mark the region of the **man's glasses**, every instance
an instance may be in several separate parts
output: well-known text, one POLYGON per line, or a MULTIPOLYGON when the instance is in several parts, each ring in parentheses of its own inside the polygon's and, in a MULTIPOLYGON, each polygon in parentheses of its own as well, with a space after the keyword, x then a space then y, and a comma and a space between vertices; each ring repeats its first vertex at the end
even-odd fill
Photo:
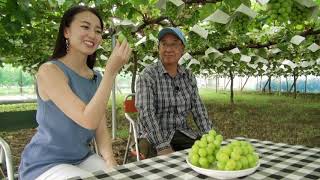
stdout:
POLYGON ((166 48, 164 49, 170 48, 176 50, 180 48, 181 48, 181 43, 172 43, 160 42, 160 47, 162 48, 166 48))

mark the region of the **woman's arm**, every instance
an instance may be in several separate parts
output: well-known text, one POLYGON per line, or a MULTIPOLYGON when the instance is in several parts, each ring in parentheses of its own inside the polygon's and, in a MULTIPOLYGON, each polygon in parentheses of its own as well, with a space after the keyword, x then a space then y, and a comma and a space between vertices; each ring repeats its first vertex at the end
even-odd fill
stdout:
POLYGON ((111 55, 105 68, 105 72, 100 84, 95 94, 88 104, 85 104, 77 95, 73 93, 72 89, 68 86, 68 81, 64 74, 56 65, 48 63, 42 65, 39 70, 37 76, 37 80, 39 91, 46 95, 48 99, 53 101, 58 107, 62 111, 70 118, 82 127, 90 129, 95 129, 99 126, 100 122, 104 115, 106 107, 109 97, 114 79, 120 68, 127 62, 129 57, 131 53, 131 49, 125 40, 121 45, 117 41, 117 43, 111 55))
POLYGON ((114 158, 114 156, 112 148, 112 140, 110 136, 110 134, 107 128, 106 127, 106 117, 104 116, 102 120, 101 119, 100 124, 96 131, 96 140, 98 148, 99 151, 106 163, 108 169, 109 168, 114 166, 118 164, 117 163, 114 158))

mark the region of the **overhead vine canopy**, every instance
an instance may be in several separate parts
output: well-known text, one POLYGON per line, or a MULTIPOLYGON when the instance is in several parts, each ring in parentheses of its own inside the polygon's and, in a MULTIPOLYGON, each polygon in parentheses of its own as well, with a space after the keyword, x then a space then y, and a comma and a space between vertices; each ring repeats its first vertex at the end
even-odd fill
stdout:
POLYGON ((134 48, 134 56, 129 64, 124 68, 125 72, 131 71, 135 64, 139 72, 145 65, 154 61, 157 57, 157 33, 162 26, 176 26, 181 28, 187 36, 188 44, 185 56, 180 62, 197 73, 204 73, 225 75, 229 76, 231 72, 238 75, 266 75, 270 76, 289 75, 296 71, 298 75, 309 74, 320 76, 320 27, 319 10, 320 0, 201 0, 71 0, 0 0, 0 63, 8 63, 21 66, 32 73, 51 55, 58 29, 60 19, 64 11, 73 5, 82 3, 97 8, 103 16, 104 21, 107 25, 103 36, 104 40, 101 50, 99 50, 100 64, 107 58, 111 50, 111 38, 113 33, 124 33, 134 48))

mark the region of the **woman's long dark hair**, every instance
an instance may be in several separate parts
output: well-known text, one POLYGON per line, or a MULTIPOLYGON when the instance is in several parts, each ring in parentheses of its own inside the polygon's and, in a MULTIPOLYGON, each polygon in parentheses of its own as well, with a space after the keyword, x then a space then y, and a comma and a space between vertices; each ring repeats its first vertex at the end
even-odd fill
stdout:
MULTIPOLYGON (((52 60, 55 60, 64 56, 67 54, 66 45, 66 39, 64 36, 64 31, 66 27, 70 27, 71 22, 74 20, 74 16, 79 13, 83 12, 88 11, 94 14, 99 18, 101 26, 101 30, 103 30, 103 22, 101 17, 95 8, 91 8, 86 6, 74 6, 66 11, 62 17, 56 42, 54 51, 51 57, 52 60)), ((96 61, 96 52, 92 53, 94 54, 88 56, 87 59, 87 66, 92 69, 93 69, 94 66, 96 61)))

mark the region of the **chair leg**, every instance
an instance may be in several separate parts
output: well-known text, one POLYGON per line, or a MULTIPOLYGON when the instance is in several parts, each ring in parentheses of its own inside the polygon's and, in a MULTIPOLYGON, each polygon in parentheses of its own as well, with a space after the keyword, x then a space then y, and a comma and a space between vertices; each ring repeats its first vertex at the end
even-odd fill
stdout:
POLYGON ((132 140, 131 135, 132 134, 131 131, 132 127, 130 123, 129 132, 126 148, 125 153, 125 154, 123 162, 123 164, 126 164, 127 162, 128 157, 129 149, 131 142, 131 138, 132 140))
POLYGON ((3 162, 5 162, 7 174, 8 180, 12 180, 14 179, 14 175, 12 159, 11 151, 9 146, 5 140, 0 137, 0 145, 1 155, 2 157, 0 157, 2 162, 3 161, 3 154, 5 157, 5 161, 3 162))

